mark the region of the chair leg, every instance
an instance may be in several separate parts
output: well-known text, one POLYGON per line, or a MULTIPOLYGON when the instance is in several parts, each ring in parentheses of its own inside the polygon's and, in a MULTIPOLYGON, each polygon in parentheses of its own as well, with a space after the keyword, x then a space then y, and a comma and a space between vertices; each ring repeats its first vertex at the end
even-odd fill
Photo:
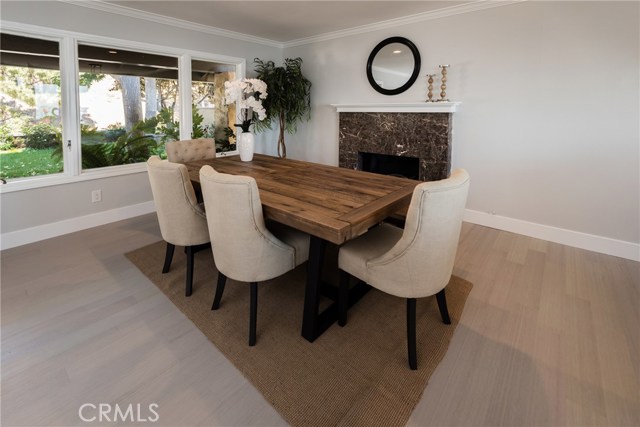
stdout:
POLYGON ((249 342, 249 346, 254 346, 256 342, 256 331, 257 315, 258 291, 257 286, 257 282, 250 282, 250 321, 249 342))
POLYGON ((416 338, 416 298, 407 298, 407 330, 408 352, 409 365, 411 370, 417 370, 416 338))
POLYGON ((447 306, 445 292, 445 291, 444 287, 441 291, 436 294, 436 297, 438 305, 443 322, 443 323, 447 324, 451 324, 451 321, 449 315, 447 306))
POLYGON ((186 246, 187 262, 186 285, 185 295, 188 297, 191 296, 192 292, 193 275, 194 263, 194 252, 192 246, 186 246))
POLYGON ((218 274, 217 285, 214 299, 213 304, 211 310, 216 310, 219 308, 221 299, 223 294, 226 282, 227 277, 223 274, 220 271, 218 274))
POLYGON ((342 327, 346 325, 347 321, 347 317, 349 286, 349 275, 346 271, 339 269, 340 277, 339 289, 338 300, 338 305, 339 313, 338 324, 342 327))
POLYGON ((166 249, 165 259, 164 264, 162 271, 163 275, 169 271, 171 264, 175 248, 175 245, 171 244, 167 242, 166 249))

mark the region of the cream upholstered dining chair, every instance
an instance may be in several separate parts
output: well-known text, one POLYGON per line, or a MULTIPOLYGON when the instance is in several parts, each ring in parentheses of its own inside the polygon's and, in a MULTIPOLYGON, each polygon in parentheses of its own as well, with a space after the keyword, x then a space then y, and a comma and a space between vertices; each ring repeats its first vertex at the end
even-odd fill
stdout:
POLYGON ((169 162, 182 163, 216 157, 216 149, 214 139, 208 138, 203 138, 199 139, 185 140, 167 142, 165 148, 166 148, 167 158, 169 162))
POLYGON ((414 190, 406 219, 404 230, 385 223, 369 231, 358 238, 343 245, 339 252, 340 285, 339 298, 339 325, 344 326, 347 321, 348 280, 351 275, 386 293, 407 299, 407 329, 409 365, 413 370, 417 369, 416 341, 416 298, 427 297, 435 294, 443 322, 450 325, 445 294, 445 287, 451 278, 469 185, 469 175, 464 169, 456 169, 448 179, 418 184, 414 190))
POLYGON ((279 224, 273 224, 268 230, 265 224, 259 192, 255 179, 251 177, 225 174, 216 172, 212 167, 207 165, 200 169, 200 179, 215 262, 219 275, 212 310, 219 308, 227 277, 239 281, 250 283, 250 313, 249 346, 255 345, 256 337, 258 283, 278 277, 293 269, 307 260, 309 253, 309 235, 279 224))
POLYGON ((187 256, 186 291, 186 296, 190 296, 192 292, 194 257, 194 253, 200 246, 210 242, 204 210, 202 206, 197 203, 196 196, 185 165, 161 160, 158 156, 151 156, 147 162, 148 173, 162 236, 167 244, 164 264, 162 274, 169 271, 176 245, 185 247, 187 256))

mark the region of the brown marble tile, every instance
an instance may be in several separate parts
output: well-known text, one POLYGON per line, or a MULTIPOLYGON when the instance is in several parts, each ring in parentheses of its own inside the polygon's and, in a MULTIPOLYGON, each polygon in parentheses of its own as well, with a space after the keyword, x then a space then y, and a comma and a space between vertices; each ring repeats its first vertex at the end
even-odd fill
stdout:
POLYGON ((452 113, 388 113, 340 112, 339 117, 339 166, 347 168, 357 169, 358 157, 358 152, 368 152, 401 156, 416 157, 420 159, 420 179, 424 181, 430 181, 443 179, 449 177, 451 166, 451 135, 452 113))

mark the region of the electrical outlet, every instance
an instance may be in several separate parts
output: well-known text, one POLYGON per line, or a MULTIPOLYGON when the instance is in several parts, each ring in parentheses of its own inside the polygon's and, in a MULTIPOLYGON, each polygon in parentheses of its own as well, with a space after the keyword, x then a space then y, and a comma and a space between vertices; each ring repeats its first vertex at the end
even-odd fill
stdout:
POLYGON ((93 190, 91 194, 92 198, 91 199, 93 203, 100 202, 101 202, 102 198, 102 194, 101 190, 93 190))

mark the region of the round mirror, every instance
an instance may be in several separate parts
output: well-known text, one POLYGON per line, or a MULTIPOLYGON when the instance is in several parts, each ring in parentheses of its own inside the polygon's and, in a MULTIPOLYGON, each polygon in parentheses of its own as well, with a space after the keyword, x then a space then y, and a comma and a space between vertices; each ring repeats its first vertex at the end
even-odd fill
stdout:
POLYGON ((420 55, 415 45, 408 39, 401 37, 391 37, 381 42, 374 48, 369 56, 367 63, 367 77, 372 87, 377 91, 386 95, 394 95, 399 94, 407 90, 416 80, 420 71, 421 63, 420 55))

